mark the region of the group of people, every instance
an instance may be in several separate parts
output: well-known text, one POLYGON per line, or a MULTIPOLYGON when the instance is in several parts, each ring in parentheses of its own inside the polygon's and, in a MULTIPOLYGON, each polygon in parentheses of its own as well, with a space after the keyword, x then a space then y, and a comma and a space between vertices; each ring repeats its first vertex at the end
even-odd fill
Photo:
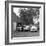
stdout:
POLYGON ((38 28, 40 28, 34 25, 29 24, 31 25, 23 25, 20 23, 18 23, 17 26, 17 28, 16 28, 18 32, 27 32, 38 31, 38 28))

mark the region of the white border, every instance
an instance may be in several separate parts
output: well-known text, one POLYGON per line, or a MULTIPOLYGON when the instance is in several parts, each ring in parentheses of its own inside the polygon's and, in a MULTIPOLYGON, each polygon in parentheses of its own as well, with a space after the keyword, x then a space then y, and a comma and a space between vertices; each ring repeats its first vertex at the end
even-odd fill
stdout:
POLYGON ((43 5, 41 4, 28 4, 16 3, 9 3, 9 43, 18 42, 26 42, 31 41, 29 42, 36 41, 42 41, 43 39, 43 5), (20 37, 22 38, 18 37, 20 38, 15 38, 15 36, 12 40, 11 37, 11 7, 12 5, 16 5, 17 7, 17 5, 22 6, 41 6, 40 13, 40 36, 34 37, 20 37))

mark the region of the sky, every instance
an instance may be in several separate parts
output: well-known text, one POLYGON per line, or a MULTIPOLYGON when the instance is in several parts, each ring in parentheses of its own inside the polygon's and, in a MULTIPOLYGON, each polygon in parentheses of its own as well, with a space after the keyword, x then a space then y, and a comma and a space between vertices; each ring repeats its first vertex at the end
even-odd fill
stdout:
POLYGON ((19 8, 13 8, 13 12, 16 13, 17 16, 20 17, 19 15, 20 13, 19 12, 19 8))

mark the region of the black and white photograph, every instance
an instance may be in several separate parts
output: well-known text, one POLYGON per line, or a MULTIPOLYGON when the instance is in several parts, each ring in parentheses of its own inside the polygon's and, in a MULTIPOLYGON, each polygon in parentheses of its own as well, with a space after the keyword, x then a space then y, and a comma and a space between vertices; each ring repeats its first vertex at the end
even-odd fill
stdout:
POLYGON ((13 28, 12 33, 12 37, 26 37, 39 36, 39 31, 40 29, 39 24, 40 26, 40 21, 39 16, 40 18, 40 12, 39 14, 40 10, 40 7, 32 7, 30 5, 30 8, 25 7, 27 8, 13 6, 12 10, 13 8, 12 15, 12 20, 13 28))
POLYGON ((12 1, 13 2, 9 1, 9 3, 7 0, 6 5, 6 11, 5 9, 6 13, 6 16, 5 14, 6 18, 6 35, 5 36, 6 40, 6 44, 13 44, 26 43, 37 43, 44 42, 45 38, 45 12, 44 14, 45 10, 44 12, 45 8, 44 10, 45 4, 46 3, 33 2, 23 2, 19 1, 21 2, 14 1, 16 2, 12 1))

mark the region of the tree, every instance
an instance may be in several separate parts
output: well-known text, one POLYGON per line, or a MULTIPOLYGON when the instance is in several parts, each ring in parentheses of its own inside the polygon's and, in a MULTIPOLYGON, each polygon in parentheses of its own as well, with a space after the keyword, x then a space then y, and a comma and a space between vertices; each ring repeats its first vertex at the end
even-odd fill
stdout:
POLYGON ((38 15, 39 15, 39 9, 37 8, 26 8, 28 9, 23 8, 25 9, 20 9, 20 17, 24 24, 29 25, 30 24, 34 24, 33 21, 33 15, 34 17, 38 15))

